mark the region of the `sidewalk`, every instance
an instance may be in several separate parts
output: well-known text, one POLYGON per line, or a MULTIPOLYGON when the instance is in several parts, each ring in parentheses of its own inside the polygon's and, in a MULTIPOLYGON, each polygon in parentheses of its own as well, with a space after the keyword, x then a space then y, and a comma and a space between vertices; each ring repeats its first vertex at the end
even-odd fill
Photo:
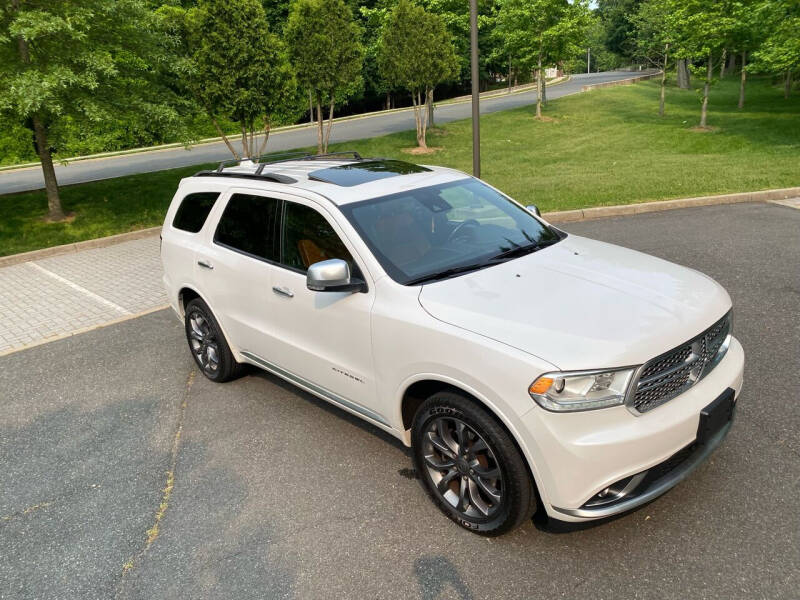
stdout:
POLYGON ((159 254, 159 237, 154 236, 105 247, 93 249, 37 260, 0 268, 0 355, 43 342, 82 332, 95 327, 165 307, 167 303, 161 280, 162 271, 159 254))

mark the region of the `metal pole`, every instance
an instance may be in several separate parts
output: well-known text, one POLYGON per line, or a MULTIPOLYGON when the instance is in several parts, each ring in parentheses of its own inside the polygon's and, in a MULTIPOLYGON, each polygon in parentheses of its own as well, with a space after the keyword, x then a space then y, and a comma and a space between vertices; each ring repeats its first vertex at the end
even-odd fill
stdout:
POLYGON ((473 176, 480 178, 480 135, 479 80, 478 47, 477 4, 477 0, 470 0, 471 55, 471 77, 472 99, 472 119, 473 141, 473 176))
POLYGON ((590 48, 587 48, 587 74, 589 74, 591 73, 590 66, 590 48))

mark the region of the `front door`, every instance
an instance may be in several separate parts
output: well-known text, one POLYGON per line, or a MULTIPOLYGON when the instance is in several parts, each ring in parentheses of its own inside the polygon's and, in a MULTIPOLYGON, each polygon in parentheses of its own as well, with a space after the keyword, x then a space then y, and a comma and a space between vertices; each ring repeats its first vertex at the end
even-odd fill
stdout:
POLYGON ((368 292, 315 292, 306 288, 306 270, 312 263, 337 257, 349 262, 352 274, 364 278, 366 271, 360 267, 346 238, 328 212, 314 202, 299 198, 295 201, 285 200, 282 220, 280 265, 275 267, 272 280, 274 318, 272 358, 281 368, 313 384, 315 391, 366 416, 385 423, 386 417, 376 412, 374 371, 372 358, 370 313, 374 297, 374 287, 368 279, 368 292))

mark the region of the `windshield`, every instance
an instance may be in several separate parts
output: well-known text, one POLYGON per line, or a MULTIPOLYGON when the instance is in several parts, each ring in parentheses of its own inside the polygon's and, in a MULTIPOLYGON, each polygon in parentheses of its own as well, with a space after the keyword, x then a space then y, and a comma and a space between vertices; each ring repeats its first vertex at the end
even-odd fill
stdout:
POLYGON ((361 235, 383 267, 394 280, 403 284, 415 284, 481 268, 519 256, 559 241, 559 234, 514 202, 476 179, 470 178, 449 183, 410 190, 387 196, 342 206, 341 210, 361 235))

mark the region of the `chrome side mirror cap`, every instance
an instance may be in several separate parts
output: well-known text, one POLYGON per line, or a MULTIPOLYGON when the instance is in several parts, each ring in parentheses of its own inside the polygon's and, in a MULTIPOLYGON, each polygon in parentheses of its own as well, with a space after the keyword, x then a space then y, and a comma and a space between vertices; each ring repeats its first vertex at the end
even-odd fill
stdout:
POLYGON ((541 213, 537 206, 532 204, 526 206, 526 209, 530 212, 538 217, 541 217, 541 213))
POLYGON ((307 271, 307 288, 312 291, 329 292, 365 291, 366 285, 361 279, 351 277, 349 266, 346 261, 339 259, 330 259, 312 264, 307 271))

